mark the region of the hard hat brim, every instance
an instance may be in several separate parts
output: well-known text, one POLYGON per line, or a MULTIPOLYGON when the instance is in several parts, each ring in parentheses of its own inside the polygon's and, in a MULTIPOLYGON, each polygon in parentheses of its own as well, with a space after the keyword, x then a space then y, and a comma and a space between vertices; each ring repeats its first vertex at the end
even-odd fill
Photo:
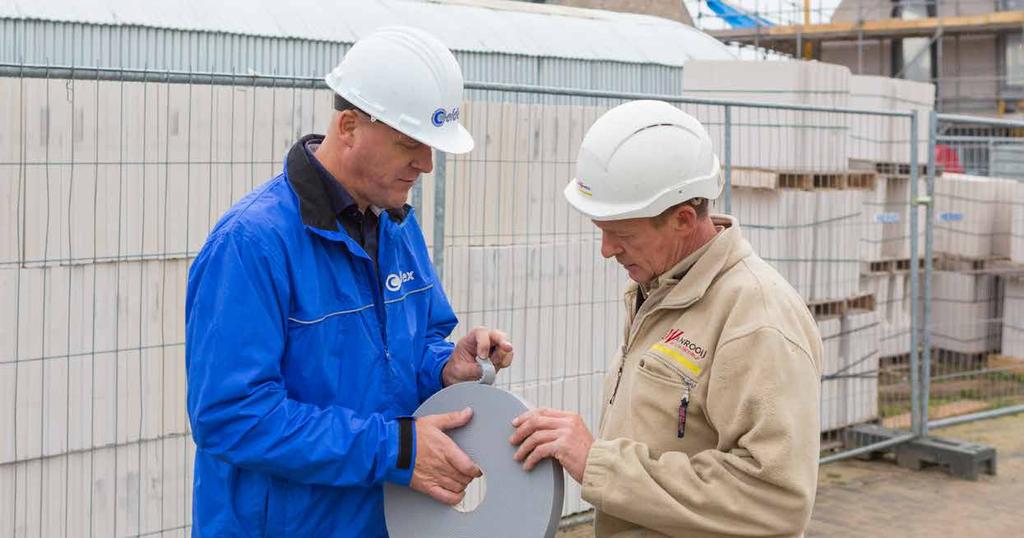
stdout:
POLYGON ((439 151, 452 154, 462 154, 470 152, 475 146, 473 137, 463 125, 457 124, 455 129, 451 129, 444 132, 421 137, 411 136, 415 139, 439 151))
POLYGON ((599 202, 582 193, 577 185, 577 181, 574 177, 566 186, 563 192, 565 198, 575 209, 589 218, 596 221, 619 220, 643 216, 639 215, 645 207, 625 207, 620 204, 608 204, 599 202))

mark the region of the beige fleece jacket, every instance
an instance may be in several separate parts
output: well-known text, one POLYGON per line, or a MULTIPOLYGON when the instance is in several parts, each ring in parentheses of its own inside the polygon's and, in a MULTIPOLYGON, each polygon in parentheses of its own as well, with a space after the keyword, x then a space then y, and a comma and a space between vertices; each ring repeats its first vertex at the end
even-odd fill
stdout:
POLYGON ((712 220, 723 229, 709 244, 651 283, 642 306, 636 310, 638 286, 632 285, 626 293, 627 322, 625 340, 611 366, 604 387, 604 407, 597 439, 589 452, 583 482, 583 497, 596 507, 596 536, 800 536, 808 523, 816 489, 819 446, 819 401, 822 346, 817 326, 802 299, 776 271, 754 253, 733 218, 715 215, 712 220))

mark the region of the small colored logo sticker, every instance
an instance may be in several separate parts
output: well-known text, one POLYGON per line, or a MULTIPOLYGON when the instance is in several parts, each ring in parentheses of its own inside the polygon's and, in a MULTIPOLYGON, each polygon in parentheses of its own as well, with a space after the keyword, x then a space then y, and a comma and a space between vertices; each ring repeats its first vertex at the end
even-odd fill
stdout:
POLYGON ((441 127, 450 122, 458 121, 460 113, 459 108, 454 108, 450 113, 443 108, 439 108, 432 114, 431 121, 435 127, 441 127))
POLYGON ((944 212, 939 215, 938 219, 942 222, 958 222, 962 221, 964 217, 963 213, 955 212, 944 212))
POLYGON ((591 187, 587 185, 580 179, 576 179, 577 188, 580 193, 586 196, 593 196, 592 192, 591 187))

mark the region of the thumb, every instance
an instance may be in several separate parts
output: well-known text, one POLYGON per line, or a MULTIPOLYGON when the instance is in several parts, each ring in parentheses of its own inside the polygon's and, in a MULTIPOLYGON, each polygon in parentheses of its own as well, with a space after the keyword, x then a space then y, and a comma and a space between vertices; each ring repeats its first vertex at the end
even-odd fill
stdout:
POLYGON ((434 416, 437 418, 436 425, 441 431, 458 428, 466 425, 472 417, 473 411, 468 407, 460 411, 452 412, 436 415, 434 416))

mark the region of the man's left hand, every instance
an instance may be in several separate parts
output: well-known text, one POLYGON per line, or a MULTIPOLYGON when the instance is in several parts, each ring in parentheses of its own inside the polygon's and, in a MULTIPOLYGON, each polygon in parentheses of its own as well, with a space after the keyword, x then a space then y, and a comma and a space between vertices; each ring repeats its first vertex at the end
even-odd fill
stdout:
POLYGON ((577 482, 582 483, 588 455, 593 442, 593 437, 580 415, 570 412, 544 408, 529 411, 515 418, 511 424, 517 429, 510 439, 510 444, 520 447, 514 455, 515 461, 524 461, 524 469, 529 471, 544 458, 554 457, 577 482))
POLYGON ((457 343, 451 357, 445 366, 442 373, 442 379, 445 387, 460 382, 480 380, 482 373, 481 366, 476 362, 476 357, 490 358, 496 371, 509 366, 513 357, 513 347, 505 333, 483 327, 475 327, 457 343))

